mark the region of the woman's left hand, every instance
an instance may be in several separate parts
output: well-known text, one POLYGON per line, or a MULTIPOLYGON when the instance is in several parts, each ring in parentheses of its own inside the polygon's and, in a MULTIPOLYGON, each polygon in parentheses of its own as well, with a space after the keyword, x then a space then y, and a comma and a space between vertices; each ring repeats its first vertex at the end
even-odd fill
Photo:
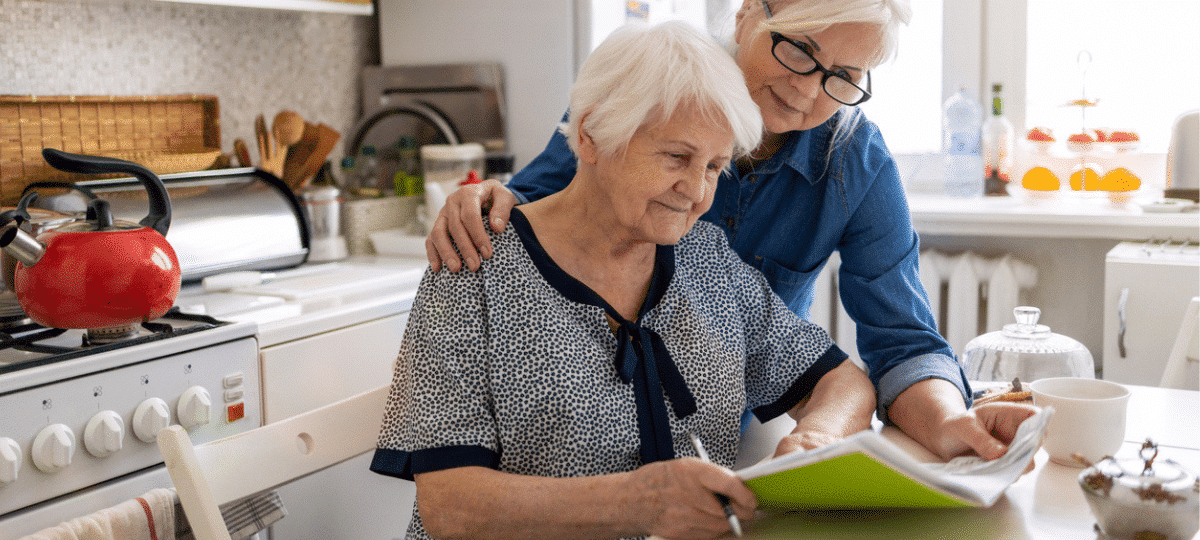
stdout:
POLYGON ((775 452, 775 457, 796 451, 806 451, 825 446, 836 442, 842 438, 841 436, 815 431, 801 431, 791 433, 781 439, 775 452))

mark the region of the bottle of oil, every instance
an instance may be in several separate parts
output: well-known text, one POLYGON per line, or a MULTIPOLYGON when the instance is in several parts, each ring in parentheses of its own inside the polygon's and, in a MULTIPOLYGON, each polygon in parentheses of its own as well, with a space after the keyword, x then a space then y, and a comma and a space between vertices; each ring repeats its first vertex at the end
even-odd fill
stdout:
POLYGON ((985 194, 991 196, 1000 196, 1008 194, 1006 187, 1011 180, 1015 159, 1014 153, 1015 135, 1012 123, 1003 116, 1003 103, 1001 95, 1002 85, 996 82, 992 87, 992 113, 985 122, 982 128, 982 137, 983 159, 985 174, 985 194))

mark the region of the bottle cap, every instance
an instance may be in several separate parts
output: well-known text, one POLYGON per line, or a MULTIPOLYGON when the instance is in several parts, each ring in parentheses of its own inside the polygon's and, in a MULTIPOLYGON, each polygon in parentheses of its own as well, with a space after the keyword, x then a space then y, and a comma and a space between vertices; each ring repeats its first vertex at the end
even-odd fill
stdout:
POLYGON ((468 174, 466 179, 459 183, 459 186, 461 186, 481 183, 481 180, 477 171, 472 168, 468 173, 468 174))

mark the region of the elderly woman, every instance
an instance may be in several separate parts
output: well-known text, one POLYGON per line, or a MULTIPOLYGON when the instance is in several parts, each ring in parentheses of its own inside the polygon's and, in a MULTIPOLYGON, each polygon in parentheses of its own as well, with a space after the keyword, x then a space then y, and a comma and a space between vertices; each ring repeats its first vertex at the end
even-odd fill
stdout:
MULTIPOLYGON (((476 273, 426 272, 405 335, 372 470, 416 481, 417 503, 407 537, 618 538, 654 534, 675 538, 706 538, 730 530, 716 493, 729 497, 737 514, 749 519, 757 500, 726 467, 733 465, 739 440, 739 418, 747 402, 763 420, 800 409, 819 378, 839 368, 838 413, 859 429, 867 429, 874 404, 871 383, 821 329, 797 317, 772 292, 765 278, 734 254, 720 229, 696 219, 710 207, 718 175, 740 154, 758 145, 763 122, 735 63, 707 36, 681 23, 626 28, 614 33, 585 61, 571 94, 572 119, 562 130, 579 159, 577 172, 566 189, 515 210, 505 230, 491 237, 495 255, 476 273), (714 463, 696 459, 689 435, 702 439, 714 463)), ((796 447, 782 441, 780 453, 796 447)))
MULTIPOLYGON (((990 459, 1003 455, 1018 425, 1033 412, 1015 404, 992 404, 971 408, 971 390, 949 344, 940 336, 918 273, 919 247, 897 167, 876 126, 864 118, 856 105, 873 97, 870 71, 896 53, 899 29, 912 17, 908 0, 744 0, 736 16, 733 56, 745 75, 744 82, 761 111, 765 133, 760 145, 721 175, 712 207, 700 218, 721 228, 740 257, 765 275, 773 289, 796 314, 806 317, 814 299, 814 281, 834 250, 841 258, 838 280, 842 304, 856 324, 858 350, 875 386, 879 419, 893 424, 946 460, 968 452, 990 459)), ((575 160, 562 136, 554 136, 543 153, 515 176, 506 189, 494 182, 465 187, 450 196, 426 245, 435 272, 444 264, 453 272, 462 267, 459 255, 472 270, 491 250, 479 208, 489 204, 489 223, 499 231, 515 201, 534 201, 565 186, 574 174, 575 160)), ((805 415, 799 419, 805 435, 796 439, 805 448, 817 447, 852 433, 837 414, 805 415)), ((837 378, 825 377, 814 391, 814 401, 838 386, 837 378)))

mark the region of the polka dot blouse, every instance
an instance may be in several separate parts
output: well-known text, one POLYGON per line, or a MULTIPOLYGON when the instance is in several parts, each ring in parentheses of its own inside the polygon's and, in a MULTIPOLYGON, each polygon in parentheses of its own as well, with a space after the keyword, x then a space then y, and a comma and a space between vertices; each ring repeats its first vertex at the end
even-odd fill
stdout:
MULTIPOLYGON (((541 247, 523 214, 515 208, 505 232, 492 234, 493 255, 478 272, 425 272, 406 328, 371 470, 409 480, 415 474, 465 466, 483 466, 514 474, 553 477, 577 477, 631 471, 648 461, 694 455, 687 433, 697 433, 714 462, 731 468, 736 458, 742 411, 749 406, 763 422, 792 409, 819 378, 847 358, 822 329, 797 317, 772 292, 764 277, 738 257, 719 228, 701 220, 675 246, 658 246, 651 288, 637 321, 622 321, 615 335, 604 314, 616 314, 592 291, 557 267, 541 247)), ((428 538, 415 505, 407 538, 428 538)))

